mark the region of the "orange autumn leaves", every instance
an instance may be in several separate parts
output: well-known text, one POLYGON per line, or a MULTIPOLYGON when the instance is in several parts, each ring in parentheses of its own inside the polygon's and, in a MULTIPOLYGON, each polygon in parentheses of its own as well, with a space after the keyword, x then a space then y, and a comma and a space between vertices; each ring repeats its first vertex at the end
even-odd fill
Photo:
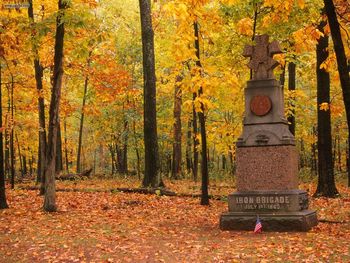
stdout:
MULTIPOLYGON (((77 182, 79 187, 89 192, 58 192, 59 212, 52 214, 44 213, 41 208, 41 198, 36 191, 17 190, 9 191, 8 197, 11 208, 0 211, 0 262, 6 262, 10 257, 13 261, 32 262, 43 261, 76 262, 217 262, 346 262, 350 260, 348 241, 350 237, 350 214, 349 189, 344 186, 338 186, 343 196, 339 199, 311 198, 311 208, 317 210, 321 222, 308 233, 276 233, 264 232, 260 235, 255 235, 253 231, 237 232, 220 231, 218 224, 220 214, 227 210, 227 202, 215 200, 207 207, 200 206, 196 198, 173 197, 114 192, 93 192, 92 188, 98 189, 125 186, 125 182, 115 179, 106 181, 99 178, 99 180, 77 182)), ((200 184, 189 186, 187 181, 178 181, 171 184, 172 189, 186 189, 187 193, 196 193, 193 187, 200 188, 200 184)), ((223 193, 232 182, 215 182, 218 188, 222 183, 222 189, 217 194, 223 193)), ((74 188, 74 182, 59 183, 59 187, 74 188)), ((311 192, 317 185, 302 186, 309 187, 311 192)))

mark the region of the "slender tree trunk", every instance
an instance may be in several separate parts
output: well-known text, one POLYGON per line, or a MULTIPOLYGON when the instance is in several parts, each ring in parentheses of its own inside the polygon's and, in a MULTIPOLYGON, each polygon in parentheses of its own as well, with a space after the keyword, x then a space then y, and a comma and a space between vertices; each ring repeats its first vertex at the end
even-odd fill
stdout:
MULTIPOLYGON (((337 64, 342 91, 346 114, 348 129, 348 146, 350 146, 350 86, 350 79, 347 61, 345 50, 341 35, 340 26, 338 21, 334 4, 332 0, 324 0, 325 10, 328 20, 335 52, 337 61, 337 64)), ((349 183, 350 186, 350 166, 347 167, 349 183)))
POLYGON ((151 9, 150 0, 139 0, 141 21, 143 64, 144 88, 144 132, 145 154, 145 172, 142 185, 145 187, 157 187, 162 186, 162 183, 159 170, 160 167, 158 147, 156 112, 156 84, 155 69, 154 46, 154 36, 152 24, 151 9))
POLYGON ((137 164, 136 162, 137 168, 136 166, 137 171, 137 175, 139 180, 141 179, 141 171, 140 156, 137 140, 136 127, 136 123, 134 119, 133 124, 133 129, 134 141, 136 157, 137 158, 136 160, 137 164))
POLYGON ((173 130, 174 132, 173 153, 172 172, 172 176, 170 176, 174 179, 178 179, 181 175, 182 169, 181 165, 182 157, 182 147, 181 116, 182 94, 181 87, 179 83, 182 79, 182 77, 178 76, 176 80, 175 86, 174 103, 174 126, 173 130))
MULTIPOLYGON (((40 195, 43 195, 45 191, 45 178, 44 174, 46 162, 46 149, 47 145, 46 136, 45 111, 45 105, 43 93, 43 82, 42 84, 43 70, 39 58, 38 50, 36 44, 33 43, 32 50, 34 57, 34 65, 36 85, 37 90, 38 94, 38 107, 39 129, 39 138, 38 161, 38 177, 41 183, 40 188, 40 195)), ((28 16, 31 23, 33 24, 35 23, 34 19, 33 6, 32 0, 29 0, 28 16)))
POLYGON ((64 33, 64 13, 68 3, 62 0, 58 0, 58 7, 59 13, 57 16, 56 25, 55 48, 54 62, 53 83, 50 105, 49 118, 49 129, 47 151, 47 164, 45 168, 45 175, 46 179, 45 183, 45 187, 44 210, 48 212, 52 212, 57 210, 56 203, 55 171, 56 151, 59 120, 59 108, 61 92, 63 69, 63 55, 64 33))
MULTIPOLYGON (((330 103, 330 80, 329 73, 319 67, 326 60, 329 54, 328 49, 328 36, 324 36, 319 39, 316 49, 317 61, 317 66, 316 70, 317 76, 317 106, 318 126, 317 130, 318 142, 318 186, 315 195, 320 196, 335 197, 338 193, 335 185, 332 152, 331 120, 330 110, 320 110, 320 103, 330 103)), ((318 28, 322 33, 326 22, 322 22, 318 28)))
POLYGON ((113 145, 109 145, 109 148, 111 156, 111 175, 114 175, 115 173, 115 154, 114 150, 113 145))
POLYGON ((64 135, 65 151, 65 160, 66 172, 68 175, 69 171, 69 164, 68 153, 68 149, 67 132, 67 128, 66 117, 64 120, 64 135))
POLYGON ((197 94, 195 93, 193 93, 193 110, 192 108, 193 114, 192 124, 193 130, 193 168, 192 166, 193 173, 193 177, 195 182, 197 182, 198 178, 198 164, 199 160, 198 155, 198 144, 199 146, 198 134, 197 119, 197 115, 196 110, 194 105, 197 94))
POLYGON ((337 153, 338 163, 337 161, 338 165, 338 169, 341 173, 342 169, 342 161, 341 148, 340 139, 339 130, 338 128, 336 137, 337 139, 337 153))
MULTIPOLYGON (((4 209, 9 207, 8 206, 6 197, 5 184, 5 178, 4 159, 3 139, 3 131, 1 128, 0 133, 0 209, 4 209)), ((2 78, 2 69, 1 60, 0 61, 0 127, 2 127, 2 78)), ((0 48, 1 50, 1 45, 0 48)), ((1 59, 1 55, 0 58, 1 59)))
POLYGON ((124 130, 122 138, 123 143, 122 154, 121 172, 124 174, 127 174, 128 172, 128 142, 129 126, 127 120, 125 116, 124 123, 124 130))
POLYGON ((222 155, 222 170, 225 171, 226 171, 226 157, 223 153, 222 155))
POLYGON ((30 176, 32 176, 34 171, 33 170, 33 166, 34 160, 32 152, 31 151, 31 156, 28 162, 29 162, 29 170, 30 176))
MULTIPOLYGON (((78 173, 78 175, 81 171, 81 166, 80 162, 81 156, 82 138, 83 134, 84 116, 85 116, 84 109, 85 109, 87 93, 89 79, 88 72, 85 77, 84 86, 83 98, 81 112, 80 124, 79 133, 78 145, 77 156, 77 162, 76 173, 78 173)), ((90 65, 90 61, 91 51, 89 54, 89 57, 87 61, 87 66, 89 69, 90 65)))
MULTIPOLYGON (((259 12, 259 5, 258 3, 254 3, 253 5, 254 11, 253 28, 252 35, 252 41, 254 41, 256 33, 256 29, 258 16, 259 12)), ((253 73, 252 69, 250 69, 250 79, 252 79, 253 73)))
POLYGON ((294 92, 296 88, 296 65, 294 62, 290 62, 288 65, 288 78, 289 76, 288 83, 288 89, 291 95, 291 99, 289 103, 289 107, 291 108, 291 113, 288 117, 289 127, 290 132, 294 135, 295 135, 295 96, 294 92))
POLYGON ((285 64, 282 68, 282 73, 280 75, 280 84, 284 90, 285 82, 285 71, 286 73, 285 64))
MULTIPOLYGON (((192 144, 192 136, 191 127, 192 121, 190 120, 188 120, 187 138, 186 151, 186 168, 188 173, 192 171, 193 166, 192 159, 192 154, 191 150, 192 144)), ((193 179, 195 179, 194 177, 193 179)))
POLYGON ((20 150, 20 146, 18 138, 18 134, 16 133, 15 135, 17 146, 18 151, 18 155, 20 163, 21 176, 23 177, 24 175, 24 168, 22 160, 23 160, 22 157, 21 151, 20 150))
MULTIPOLYGON (((201 205, 209 205, 209 201, 208 186, 209 183, 208 166, 207 148, 206 133, 205 118, 204 111, 205 111, 203 103, 201 101, 201 110, 198 114, 199 121, 200 125, 201 139, 201 173, 202 177, 201 194, 201 205)), ((198 21, 195 21, 194 24, 195 44, 197 61, 196 62, 196 66, 202 68, 200 58, 199 35, 198 21)), ((198 93, 199 99, 203 93, 202 87, 200 87, 198 93)))
POLYGON ((23 175, 26 176, 28 172, 27 167, 27 159, 25 155, 22 156, 23 171, 23 175))
POLYGON ((63 157, 62 150, 62 138, 61 131, 60 120, 58 120, 57 136, 56 157, 55 166, 55 170, 56 174, 59 174, 63 169, 63 157))
POLYGON ((14 93, 14 80, 12 76, 11 81, 11 90, 10 94, 11 122, 10 142, 10 160, 11 180, 11 189, 14 189, 15 181, 15 156, 14 137, 14 93))
MULTIPOLYGON (((10 139, 9 131, 8 126, 5 131, 4 142, 5 140, 5 151, 4 149, 5 159, 4 163, 5 167, 5 176, 6 174, 8 179, 9 178, 11 177, 10 172, 10 143, 9 145, 10 139)), ((5 123, 8 123, 9 117, 8 113, 7 115, 6 113, 6 119, 5 123)))

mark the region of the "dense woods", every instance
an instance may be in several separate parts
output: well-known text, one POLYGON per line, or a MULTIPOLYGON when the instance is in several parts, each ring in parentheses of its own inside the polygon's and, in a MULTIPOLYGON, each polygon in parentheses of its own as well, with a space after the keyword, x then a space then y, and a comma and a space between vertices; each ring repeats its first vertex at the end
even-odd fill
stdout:
POLYGON ((255 35, 266 33, 281 43, 283 54, 275 57, 281 64, 276 73, 285 89, 286 114, 290 123, 290 130, 295 134, 300 155, 300 178, 316 179, 319 175, 318 195, 337 196, 334 180, 350 173, 348 127, 350 98, 349 61, 350 7, 347 2, 338 0, 310 1, 299 0, 275 1, 266 0, 236 1, 227 0, 215 1, 200 0, 196 1, 125 1, 115 0, 93 1, 86 0, 32 1, 24 8, 8 8, 5 1, 0 10, 1 111, 0 174, 1 207, 6 208, 4 179, 13 184, 26 178, 34 178, 41 183, 41 194, 45 194, 45 211, 55 211, 55 177, 64 176, 74 172, 78 175, 90 169, 93 175, 108 175, 123 174, 127 177, 139 176, 143 186, 156 188, 164 186, 162 178, 202 180, 202 204, 209 204, 208 191, 209 178, 228 178, 235 175, 235 142, 240 134, 243 117, 243 90, 251 75, 241 52, 245 44, 252 44, 255 35))

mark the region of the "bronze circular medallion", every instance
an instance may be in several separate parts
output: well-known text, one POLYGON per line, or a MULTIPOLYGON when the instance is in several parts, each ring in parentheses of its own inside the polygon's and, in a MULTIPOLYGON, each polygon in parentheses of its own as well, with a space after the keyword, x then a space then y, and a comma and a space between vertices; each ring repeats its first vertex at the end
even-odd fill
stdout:
POLYGON ((271 101, 269 97, 265 95, 255 95, 251 100, 250 104, 250 108, 253 113, 258 116, 263 116, 267 114, 268 114, 272 107, 272 105, 271 101))

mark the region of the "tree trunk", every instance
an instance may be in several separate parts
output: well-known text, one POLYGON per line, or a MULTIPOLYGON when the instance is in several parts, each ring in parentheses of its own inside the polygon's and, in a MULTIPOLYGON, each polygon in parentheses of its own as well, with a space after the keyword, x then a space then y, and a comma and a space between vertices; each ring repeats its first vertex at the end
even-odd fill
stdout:
POLYGON ((20 164, 20 169, 22 178, 24 175, 24 170, 22 155, 20 150, 20 146, 18 138, 18 134, 17 133, 15 134, 17 146, 18 152, 18 156, 20 164))
POLYGON ((25 155, 23 155, 22 158, 23 171, 23 175, 26 176, 28 172, 27 167, 27 159, 25 155))
MULTIPOLYGON (((40 195, 44 195, 45 179, 44 175, 46 160, 46 151, 47 143, 46 138, 45 109, 45 105, 43 93, 43 85, 42 81, 43 73, 43 69, 40 62, 37 47, 34 43, 32 46, 32 52, 34 56, 34 65, 36 85, 37 90, 38 94, 38 107, 39 129, 39 138, 38 161, 38 177, 41 183, 40 188, 40 195)), ((31 23, 35 24, 33 10, 33 5, 32 0, 29 0, 28 16, 31 23)))
POLYGON ((290 92, 291 98, 289 104, 290 109, 291 107, 291 113, 288 117, 289 129, 292 134, 295 135, 295 96, 294 92, 296 88, 296 65, 294 62, 290 62, 288 65, 288 78, 289 76, 288 83, 288 89, 290 92))
MULTIPOLYGON (((346 114, 348 129, 348 146, 350 146, 350 79, 346 56, 341 34, 339 23, 338 21, 334 4, 332 0, 324 0, 325 10, 328 20, 335 52, 337 60, 337 64, 342 91, 346 114)), ((347 167, 349 181, 350 179, 350 167, 347 167)), ((348 183, 350 186, 350 181, 348 183)))
POLYGON ((282 89, 284 89, 285 83, 285 74, 286 70, 285 69, 285 64, 282 68, 282 71, 280 75, 280 84, 282 87, 282 89))
MULTIPOLYGON (((83 98, 82 102, 81 115, 80 121, 79 136, 78 143, 77 158, 77 162, 76 173, 78 173, 78 175, 81 171, 81 166, 80 162, 81 156, 82 138, 83 134, 84 116, 85 116, 84 111, 86 103, 86 100, 87 92, 89 77, 87 72, 87 75, 85 76, 84 87, 83 98)), ((87 66, 89 69, 90 65, 90 61, 91 51, 89 54, 89 57, 87 61, 87 66)))
POLYGON ((69 171, 69 167, 68 150, 67 133, 67 128, 66 117, 64 120, 64 135, 65 151, 65 160, 66 172, 68 175, 69 171))
MULTIPOLYGON (((198 114, 199 121, 200 125, 201 139, 201 173, 202 177, 201 192, 201 205, 209 205, 209 201, 208 186, 209 182, 208 167, 207 150, 206 131, 205 123, 204 106, 201 101, 201 110, 198 114)), ((194 24, 195 44, 197 61, 196 62, 196 66, 202 68, 200 58, 199 35, 198 23, 196 20, 194 24)), ((202 87, 200 87, 198 93, 199 99, 203 92, 202 87)))
POLYGON ((111 175, 114 175, 115 173, 115 154, 113 145, 109 145, 109 148, 111 156, 111 175))
POLYGON ((159 158, 157 132, 156 109, 156 84, 155 69, 154 46, 154 36, 152 24, 151 9, 150 0, 139 0, 141 22, 142 42, 143 64, 144 90, 144 133, 145 155, 145 172, 142 184, 145 187, 157 187, 162 186, 162 183, 159 170, 160 167, 159 158))
POLYGON ((222 170, 225 171, 226 171, 226 158, 225 154, 222 154, 222 170))
POLYGON ((11 82, 10 102, 11 116, 11 123, 10 142, 10 160, 11 180, 11 189, 14 189, 15 181, 15 156, 14 137, 14 93, 14 80, 12 75, 11 82))
POLYGON ((136 156, 137 160, 136 158, 137 163, 136 166, 138 179, 141 179, 141 171, 140 156, 137 140, 136 127, 136 123, 134 119, 133 124, 133 132, 134 138, 135 150, 136 156))
POLYGON ((57 211, 56 202, 55 171, 56 151, 59 120, 59 108, 61 92, 63 69, 63 55, 64 33, 64 11, 67 7, 67 3, 63 0, 58 0, 58 8, 59 12, 57 16, 56 23, 55 48, 54 62, 53 83, 50 105, 49 117, 49 121, 47 153, 47 164, 45 168, 45 187, 44 210, 50 212, 57 211))
POLYGON ((338 163, 337 161, 338 167, 338 169, 341 173, 342 169, 342 157, 341 146, 340 142, 339 127, 337 130, 337 136, 336 134, 337 142, 337 157, 338 163))
MULTIPOLYGON (((327 58, 329 54, 328 49, 328 36, 324 36, 319 39, 316 49, 317 61, 316 69, 317 77, 317 108, 318 126, 317 131, 318 141, 317 145, 318 153, 318 184, 315 196, 335 197, 338 193, 335 185, 332 152, 331 122, 330 109, 326 110, 320 110, 320 103, 330 103, 330 77, 328 72, 327 72, 319 67, 327 58)), ((326 22, 322 22, 318 28, 322 33, 326 22)))
POLYGON ((56 156, 55 166, 55 170, 56 174, 59 174, 63 169, 63 160, 62 155, 63 157, 62 150, 62 138, 61 133, 60 120, 58 119, 57 137, 56 156))
POLYGON ((31 151, 31 157, 28 162, 29 162, 29 172, 31 176, 32 176, 34 172, 33 169, 34 157, 31 151))
POLYGON ((182 94, 181 85, 178 83, 182 81, 182 77, 178 76, 176 80, 175 86, 174 99, 174 126, 173 130, 174 132, 173 153, 172 172, 172 176, 170 176, 174 179, 179 179, 181 175, 182 169, 181 165, 182 157, 182 143, 181 120, 181 112, 182 98, 182 94))
POLYGON ((197 94, 195 93, 193 93, 193 110, 192 108, 193 114, 192 124, 193 128, 193 167, 192 165, 193 175, 194 181, 197 182, 198 178, 198 149, 199 141, 197 136, 198 136, 197 118, 197 114, 195 108, 194 103, 197 96, 197 94))
POLYGON ((192 121, 190 120, 188 120, 187 138, 186 149, 186 168, 188 173, 190 173, 192 170, 193 163, 192 162, 192 155, 191 151, 192 141, 192 136, 191 127, 192 121))
MULTIPOLYGON (((3 141, 3 131, 1 128, 0 133, 0 209, 4 209, 9 207, 8 206, 6 197, 5 184, 5 177, 4 160, 3 141)), ((2 74, 1 59, 0 62, 0 127, 2 127, 2 74)))
POLYGON ((128 142, 129 126, 127 120, 125 116, 124 123, 124 130, 122 138, 123 145, 122 152, 121 172, 124 174, 127 174, 128 172, 128 142))

